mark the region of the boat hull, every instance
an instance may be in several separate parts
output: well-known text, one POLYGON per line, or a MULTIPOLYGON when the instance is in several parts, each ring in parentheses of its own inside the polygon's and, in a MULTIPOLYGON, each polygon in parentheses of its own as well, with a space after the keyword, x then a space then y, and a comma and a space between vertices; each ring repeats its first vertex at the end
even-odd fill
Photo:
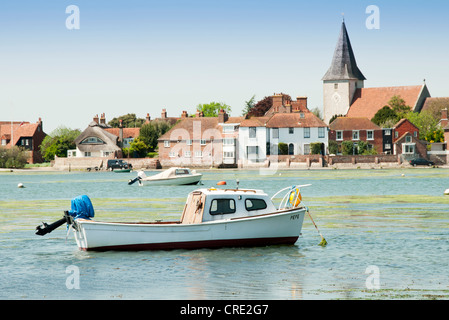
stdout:
POLYGON ((202 174, 199 174, 195 175, 188 175, 174 178, 160 179, 151 179, 151 177, 146 179, 143 179, 139 180, 139 185, 196 185, 201 180, 202 176, 202 174))
POLYGON ((294 244, 300 235, 306 209, 301 208, 258 216, 208 222, 197 224, 165 223, 139 223, 135 224, 129 223, 115 223, 97 222, 89 220, 77 220, 75 227, 75 238, 80 249, 85 250, 103 251, 112 250, 153 250, 188 249, 228 247, 253 246, 262 246, 280 244, 294 244))

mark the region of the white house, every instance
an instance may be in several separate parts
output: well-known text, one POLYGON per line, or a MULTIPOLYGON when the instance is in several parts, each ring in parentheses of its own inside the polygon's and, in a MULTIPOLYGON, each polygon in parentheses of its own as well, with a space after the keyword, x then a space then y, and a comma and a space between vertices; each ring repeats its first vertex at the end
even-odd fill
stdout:
POLYGON ((276 113, 269 117, 255 117, 245 120, 240 124, 239 135, 240 160, 244 163, 253 162, 263 162, 271 155, 279 155, 279 143, 285 143, 288 148, 287 155, 307 155, 311 154, 311 144, 316 143, 321 143, 322 147, 321 154, 324 155, 328 145, 328 126, 311 112, 276 113))

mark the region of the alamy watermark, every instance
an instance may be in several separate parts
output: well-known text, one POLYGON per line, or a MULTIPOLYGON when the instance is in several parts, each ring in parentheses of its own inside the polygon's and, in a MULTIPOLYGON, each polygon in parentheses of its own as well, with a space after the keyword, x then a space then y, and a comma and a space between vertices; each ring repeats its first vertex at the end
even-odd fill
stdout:
POLYGON ((369 274, 365 282, 365 285, 368 290, 376 290, 380 289, 380 271, 379 267, 374 265, 371 265, 366 268, 365 273, 365 274, 369 274))
POLYGON ((365 22, 366 28, 370 30, 379 30, 380 28, 380 10, 378 6, 374 5, 371 5, 366 8, 366 14, 369 14, 365 22))
POLYGON ((65 284, 67 289, 71 290, 76 289, 80 289, 80 272, 79 267, 75 266, 76 265, 71 265, 66 268, 65 273, 68 274, 65 284))
POLYGON ((70 30, 74 30, 72 29, 79 30, 80 28, 80 11, 78 6, 74 5, 70 5, 66 7, 66 11, 65 12, 70 15, 66 18, 65 24, 67 29, 70 30))

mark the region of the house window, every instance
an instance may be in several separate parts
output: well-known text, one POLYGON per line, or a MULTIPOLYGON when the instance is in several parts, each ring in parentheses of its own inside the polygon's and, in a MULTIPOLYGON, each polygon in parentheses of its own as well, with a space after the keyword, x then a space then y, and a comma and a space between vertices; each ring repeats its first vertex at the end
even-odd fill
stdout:
POLYGON ((325 128, 323 127, 319 127, 318 130, 318 137, 321 138, 325 138, 325 128))
POLYGON ((211 215, 230 214, 234 213, 236 212, 235 201, 232 199, 213 199, 211 203, 210 209, 209 212, 211 215))
POLYGON ((206 145, 206 140, 205 139, 201 139, 200 141, 200 145, 206 145))
POLYGON ((336 131, 336 140, 338 141, 342 141, 343 139, 343 131, 336 131))
POLYGON ((273 128, 272 131, 272 136, 274 139, 278 139, 279 137, 279 129, 277 128, 273 128))
POLYGON ((384 149, 389 150, 391 149, 391 144, 385 144, 384 149))
POLYGON ((223 141, 223 145, 233 145, 236 143, 233 141, 236 141, 232 138, 224 138, 223 141))
POLYGON ((89 137, 81 141, 81 144, 104 144, 104 141, 97 137, 89 137))
POLYGON ((386 136, 390 136, 391 134, 391 130, 389 129, 385 129, 385 134, 386 136))
POLYGON ((374 140, 374 131, 372 130, 367 130, 367 140, 374 140))
POLYGON ((164 147, 170 147, 170 141, 164 141, 164 147))
POLYGON ((223 126, 223 133, 231 133, 235 131, 235 126, 231 125, 233 126, 229 126, 229 125, 227 126, 223 126))
POLYGON ((267 207, 267 206, 266 202, 262 199, 249 199, 249 198, 245 200, 245 207, 247 211, 260 210, 266 209, 267 207))
POLYGON ((289 129, 289 134, 294 134, 294 129, 295 128, 291 127, 289 129))
POLYGON ((91 157, 91 152, 84 152, 84 156, 87 157, 91 157))
POLYGON ((256 146, 247 146, 247 152, 248 156, 257 156, 258 154, 258 150, 259 152, 258 148, 260 147, 256 146))
POLYGON ((335 83, 334 86, 334 90, 337 90, 338 88, 338 83, 335 83))
POLYGON ((415 152, 415 144, 403 144, 403 154, 414 154, 415 152))
POLYGON ((2 139, 1 145, 2 144, 4 146, 8 145, 7 144, 7 140, 6 139, 2 139))
POLYGON ((256 138, 256 127, 250 127, 249 130, 249 138, 256 138))
POLYGON ((395 131, 395 138, 398 138, 398 131, 395 131))
POLYGON ((186 158, 190 158, 191 156, 191 151, 184 151, 184 157, 186 158))
POLYGON ((192 141, 193 140, 190 139, 186 140, 186 145, 190 145, 188 146, 192 145, 192 141))
POLYGON ((305 118, 305 114, 304 113, 300 113, 300 118, 303 119, 305 118))
POLYGON ((169 157, 173 157, 172 158, 177 156, 178 155, 174 152, 169 152, 169 157))
POLYGON ((310 128, 308 127, 306 128, 304 128, 304 138, 310 138, 310 128))
POLYGON ((195 157, 202 157, 202 151, 195 151, 195 157))
POLYGON ((234 152, 224 152, 223 154, 224 158, 234 158, 235 156, 234 157, 234 152))
POLYGON ((412 141, 412 137, 410 136, 406 136, 405 139, 406 143, 411 143, 412 141))
POLYGON ((357 130, 353 130, 352 133, 352 140, 359 140, 359 131, 357 130))
POLYGON ((310 144, 304 144, 304 155, 309 155, 310 153, 310 144))
POLYGON ((418 137, 418 132, 416 131, 415 130, 414 135, 415 138, 418 137))

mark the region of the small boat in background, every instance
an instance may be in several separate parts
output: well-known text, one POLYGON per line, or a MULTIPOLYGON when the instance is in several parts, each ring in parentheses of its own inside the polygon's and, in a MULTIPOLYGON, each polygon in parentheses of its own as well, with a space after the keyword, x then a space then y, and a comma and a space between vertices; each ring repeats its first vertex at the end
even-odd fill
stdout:
POLYGON ((140 186, 147 185, 194 185, 198 184, 202 177, 202 174, 188 168, 174 167, 166 170, 162 172, 152 176, 146 176, 145 171, 139 171, 135 179, 130 179, 128 183, 130 185, 138 181, 140 186))

